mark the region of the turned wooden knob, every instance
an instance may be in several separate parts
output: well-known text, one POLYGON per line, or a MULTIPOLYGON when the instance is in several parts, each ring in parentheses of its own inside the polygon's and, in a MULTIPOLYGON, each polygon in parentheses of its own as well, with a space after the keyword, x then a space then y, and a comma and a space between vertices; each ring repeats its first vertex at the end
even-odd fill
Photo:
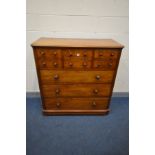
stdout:
POLYGON ((53 53, 55 57, 57 54, 57 52, 56 52, 53 53))
POLYGON ((56 89, 55 92, 56 94, 60 94, 60 89, 56 89))
POLYGON ((87 63, 85 62, 83 62, 83 66, 86 67, 87 65, 87 63))
POLYGON ((57 65, 57 61, 56 63, 55 61, 53 65, 56 67, 57 67, 58 63, 57 65))
POLYGON ((41 64, 44 66, 46 66, 46 63, 44 62, 41 64))
POLYGON ((87 53, 85 51, 83 55, 85 58, 87 55, 87 53))
POLYGON ((114 56, 114 53, 111 53, 111 56, 114 56))
POLYGON ((96 94, 98 94, 99 90, 98 92, 98 89, 94 89, 93 92, 96 94))
POLYGON ((59 75, 55 74, 57 75, 54 75, 54 79, 57 80, 59 79, 59 75))
POLYGON ((96 79, 99 80, 101 78, 100 75, 96 75, 96 79))
POLYGON ((61 105, 61 103, 57 102, 56 105, 56 106, 58 109, 61 105))
POLYGON ((69 55, 70 57, 73 56, 72 52, 70 52, 69 55))
POLYGON ((92 104, 93 107, 96 106, 96 102, 94 100, 92 104))
POLYGON ((41 51, 41 55, 45 55, 45 52, 43 51, 41 51))
POLYGON ((96 64, 95 67, 98 68, 102 65, 99 64, 96 64))
POLYGON ((99 56, 103 56, 103 53, 101 52, 99 52, 99 56))
POLYGON ((109 63, 110 68, 112 65, 112 63, 109 63))
POLYGON ((71 63, 70 61, 69 66, 72 67, 73 65, 72 61, 71 63))

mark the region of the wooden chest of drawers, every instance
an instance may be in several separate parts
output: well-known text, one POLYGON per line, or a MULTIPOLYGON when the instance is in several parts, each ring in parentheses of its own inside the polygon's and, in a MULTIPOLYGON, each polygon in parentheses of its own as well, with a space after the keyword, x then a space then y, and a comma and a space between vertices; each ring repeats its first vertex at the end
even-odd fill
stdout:
POLYGON ((37 72, 42 102, 43 109, 43 113, 48 115, 73 114, 107 114, 109 111, 109 106, 118 66, 121 53, 123 46, 113 40, 107 39, 96 40, 82 39, 59 39, 45 38, 41 38, 33 43, 32 44, 34 54, 37 72))

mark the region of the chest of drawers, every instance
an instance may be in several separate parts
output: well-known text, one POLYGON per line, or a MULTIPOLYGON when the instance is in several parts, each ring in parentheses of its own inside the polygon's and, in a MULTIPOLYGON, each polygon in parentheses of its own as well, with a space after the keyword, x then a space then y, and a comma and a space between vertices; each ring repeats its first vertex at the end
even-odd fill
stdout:
POLYGON ((120 44, 113 40, 107 39, 101 39, 97 40, 93 39, 61 39, 45 38, 41 38, 36 41, 32 43, 34 55, 38 78, 39 85, 41 96, 42 101, 43 113, 47 115, 75 114, 107 114, 109 111, 110 101, 114 85, 115 79, 123 45, 120 44))

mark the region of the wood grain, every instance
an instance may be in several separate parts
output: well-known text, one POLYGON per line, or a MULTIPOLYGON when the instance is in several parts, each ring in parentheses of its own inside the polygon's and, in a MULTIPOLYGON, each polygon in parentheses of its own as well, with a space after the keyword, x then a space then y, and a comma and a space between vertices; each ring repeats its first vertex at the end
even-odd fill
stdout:
POLYGON ((82 71, 70 71, 60 70, 62 71, 55 70, 57 71, 49 70, 40 70, 40 77, 43 84, 51 84, 56 83, 54 84, 65 83, 111 83, 113 79, 114 73, 114 71, 82 71))
POLYGON ((104 59, 102 58, 107 59, 117 59, 119 55, 120 50, 118 49, 96 49, 94 50, 95 54, 94 56, 95 60, 97 58, 101 58, 104 59))
POLYGON ((94 63, 93 68, 96 69, 109 70, 115 70, 117 65, 117 59, 115 60, 94 60, 94 63))
POLYGON ((68 115, 77 114, 83 115, 86 114, 108 114, 109 110, 110 101, 114 85, 118 67, 122 49, 123 47, 122 45, 112 40, 105 40, 65 39, 56 39, 42 38, 32 44, 34 53, 39 85, 41 95, 43 110, 43 114, 48 115, 63 115, 70 114, 68 115))
POLYGON ((42 87, 43 91, 43 95, 45 98, 48 97, 76 97, 74 96, 81 97, 92 97, 90 96, 97 97, 102 97, 109 96, 111 91, 111 85, 109 84, 76 84, 60 85, 56 85, 52 84, 54 85, 43 85, 42 87), (97 91, 95 94, 95 90, 97 91), (56 92, 59 91, 58 93, 56 92))
POLYGON ((41 38, 31 44, 31 46, 48 47, 80 47, 78 48, 82 47, 93 48, 91 47, 96 48, 123 48, 124 46, 117 42, 111 39, 72 39, 74 38, 70 39, 56 38, 41 38))
POLYGON ((46 107, 46 109, 57 110, 61 110, 59 109, 66 110, 92 110, 107 109, 108 105, 109 98, 45 98, 44 100, 46 107))
POLYGON ((43 109, 43 114, 48 116, 49 115, 107 115, 108 114, 110 110, 108 109, 100 110, 102 109, 98 110, 47 110, 43 109))

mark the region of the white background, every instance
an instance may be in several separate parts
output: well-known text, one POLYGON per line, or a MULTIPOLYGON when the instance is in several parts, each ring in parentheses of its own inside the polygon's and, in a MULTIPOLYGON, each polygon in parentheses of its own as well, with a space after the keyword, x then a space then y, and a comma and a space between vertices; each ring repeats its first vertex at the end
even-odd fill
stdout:
POLYGON ((128 66, 129 62, 128 56, 129 52, 128 37, 128 7, 128 0, 27 0, 27 24, 26 33, 27 33, 26 56, 27 64, 26 68, 27 78, 26 76, 27 84, 27 92, 34 92, 39 91, 37 77, 34 62, 33 52, 30 44, 37 39, 41 37, 72 38, 110 38, 114 39, 124 45, 125 47, 123 50, 118 71, 114 88, 114 92, 128 92, 129 76, 128 72, 129 72, 128 66))
MULTIPOLYGON (((5 1, 1 2, 0 9, 0 17, 1 21, 0 28, 0 41, 1 45, 0 68, 1 73, 0 78, 1 97, 0 106, 0 120, 1 124, 0 129, 0 140, 1 142, 0 155, 22 155, 26 154, 26 114, 26 103, 25 99, 26 89, 26 48, 26 30, 25 1, 19 0, 9 1, 5 1)), ((130 155, 154 155, 155 153, 154 145, 155 133, 155 111, 154 113, 155 105, 154 93, 155 79, 154 68, 155 64, 154 55, 155 50, 154 45, 155 26, 154 21, 155 17, 154 16, 155 12, 153 0, 142 1, 134 0, 130 0, 130 71, 130 85, 129 89, 130 93, 130 155)))

